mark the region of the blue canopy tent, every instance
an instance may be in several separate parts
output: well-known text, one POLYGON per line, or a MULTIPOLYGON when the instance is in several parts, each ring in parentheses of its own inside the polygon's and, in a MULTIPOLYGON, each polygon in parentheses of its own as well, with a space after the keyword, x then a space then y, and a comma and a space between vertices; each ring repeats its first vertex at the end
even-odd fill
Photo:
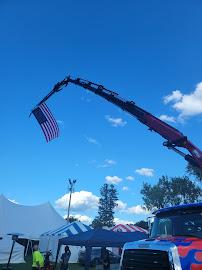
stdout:
MULTIPOLYGON (((47 252, 45 251, 51 250, 52 254, 52 259, 54 262, 57 254, 57 248, 59 240, 60 239, 66 237, 70 237, 76 234, 81 234, 79 233, 85 232, 92 229, 91 227, 84 224, 78 221, 74 221, 76 222, 69 223, 62 226, 53 230, 46 232, 41 235, 40 240, 39 247, 42 252, 47 252)), ((70 247, 71 253, 70 262, 72 263, 76 263, 78 259, 78 255, 79 249, 80 248, 73 246, 70 247)))
POLYGON ((58 257, 61 245, 85 246, 86 248, 86 267, 84 268, 88 269, 89 268, 89 264, 91 253, 92 247, 121 247, 127 242, 135 241, 143 239, 148 238, 148 234, 141 232, 133 232, 129 233, 119 232, 114 232, 109 230, 101 229, 93 229, 95 230, 90 230, 70 237, 66 237, 59 240, 58 247, 58 249, 56 259, 56 265, 57 263, 58 257))

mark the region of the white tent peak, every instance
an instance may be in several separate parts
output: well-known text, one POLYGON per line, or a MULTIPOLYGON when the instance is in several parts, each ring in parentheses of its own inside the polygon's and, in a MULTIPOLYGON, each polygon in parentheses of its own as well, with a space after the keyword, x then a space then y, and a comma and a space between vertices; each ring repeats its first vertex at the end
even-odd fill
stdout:
POLYGON ((2 194, 0 196, 0 229, 1 235, 5 235, 12 232, 19 233, 23 234, 25 238, 29 238, 38 239, 40 235, 46 231, 52 230, 58 227, 65 225, 66 221, 60 216, 49 202, 42 204, 34 206, 28 206, 17 204, 9 200, 2 194))
POLYGON ((4 194, 0 194, 0 203, 4 202, 3 201, 8 203, 21 206, 26 207, 38 207, 47 205, 51 207, 55 210, 49 201, 45 202, 41 204, 33 205, 28 205, 20 204, 16 202, 13 200, 7 198, 4 194))

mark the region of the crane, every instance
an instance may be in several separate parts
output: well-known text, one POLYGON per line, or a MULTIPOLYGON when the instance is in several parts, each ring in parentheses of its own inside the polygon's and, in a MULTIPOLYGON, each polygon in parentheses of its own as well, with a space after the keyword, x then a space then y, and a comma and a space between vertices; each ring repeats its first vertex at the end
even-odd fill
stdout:
POLYGON ((169 149, 174 151, 181 156, 192 165, 202 170, 202 151, 197 147, 181 132, 177 129, 166 123, 153 115, 140 107, 136 105, 134 101, 126 100, 119 96, 119 94, 113 91, 106 89, 103 85, 97 84, 87 80, 79 78, 74 79, 70 76, 67 76, 61 81, 55 84, 55 85, 48 95, 43 98, 32 111, 33 113, 40 105, 45 103, 52 95, 62 90, 62 89, 70 84, 73 84, 81 87, 103 98, 109 102, 117 106, 128 113, 134 117, 143 124, 147 126, 149 130, 153 131, 157 133, 165 139, 162 145, 169 149), (188 153, 185 153, 181 150, 182 148, 188 151, 188 153))

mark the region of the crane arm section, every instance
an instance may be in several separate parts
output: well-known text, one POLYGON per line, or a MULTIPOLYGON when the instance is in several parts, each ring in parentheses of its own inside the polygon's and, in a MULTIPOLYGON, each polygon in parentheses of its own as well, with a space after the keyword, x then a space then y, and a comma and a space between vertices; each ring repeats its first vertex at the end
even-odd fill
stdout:
POLYGON ((77 85, 103 98, 127 112, 149 128, 149 130, 157 132, 160 135, 166 140, 163 145, 176 152, 185 158, 189 162, 193 165, 198 167, 198 168, 202 169, 202 151, 198 148, 183 135, 180 131, 156 117, 150 113, 138 106, 132 101, 128 101, 122 98, 115 92, 107 89, 101 85, 85 80, 78 78, 74 79, 69 76, 63 80, 57 83, 52 90, 37 106, 44 102, 51 96, 55 93, 60 91, 70 83, 77 85), (188 150, 189 154, 184 153, 175 147, 185 148, 184 149, 188 150))

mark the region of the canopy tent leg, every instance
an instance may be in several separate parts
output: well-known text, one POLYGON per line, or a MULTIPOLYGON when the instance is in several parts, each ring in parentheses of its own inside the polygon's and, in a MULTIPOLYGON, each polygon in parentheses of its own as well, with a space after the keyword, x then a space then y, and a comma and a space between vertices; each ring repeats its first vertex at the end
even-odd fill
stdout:
POLYGON ((54 270, 56 270, 58 258, 59 256, 61 246, 59 242, 58 245, 56 257, 54 266, 54 270))
POLYGON ((92 251, 92 247, 90 246, 85 246, 86 250, 85 259, 85 270, 89 270, 90 269, 91 255, 92 251))

